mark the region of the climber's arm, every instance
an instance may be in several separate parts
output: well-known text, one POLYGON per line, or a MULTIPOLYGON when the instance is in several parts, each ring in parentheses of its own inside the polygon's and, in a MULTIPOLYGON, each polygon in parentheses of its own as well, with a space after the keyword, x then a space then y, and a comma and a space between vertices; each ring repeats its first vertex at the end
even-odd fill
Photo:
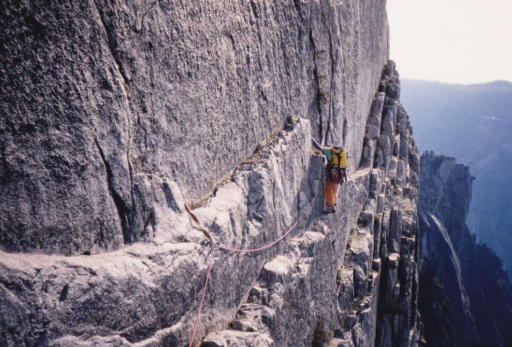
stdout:
POLYGON ((324 149, 312 136, 311 140, 312 138, 312 142, 315 147, 319 150, 323 152, 324 150, 324 149))

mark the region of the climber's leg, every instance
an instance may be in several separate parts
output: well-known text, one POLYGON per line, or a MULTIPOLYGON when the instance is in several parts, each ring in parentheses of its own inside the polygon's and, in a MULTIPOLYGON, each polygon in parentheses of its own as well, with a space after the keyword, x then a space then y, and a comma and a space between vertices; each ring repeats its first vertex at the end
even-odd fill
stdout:
POLYGON ((338 184, 329 180, 325 181, 324 195, 326 202, 326 208, 325 212, 328 213, 333 213, 334 211, 334 206, 336 203, 336 196, 338 185, 338 184))

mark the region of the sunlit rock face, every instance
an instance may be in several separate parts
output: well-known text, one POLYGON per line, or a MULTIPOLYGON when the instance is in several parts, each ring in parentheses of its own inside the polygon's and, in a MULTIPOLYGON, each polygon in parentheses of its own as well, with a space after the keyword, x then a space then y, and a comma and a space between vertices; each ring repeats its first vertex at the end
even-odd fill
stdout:
POLYGON ((428 152, 421 156, 420 223, 421 235, 420 310, 425 327, 425 337, 428 343, 437 346, 447 345, 456 346, 481 345, 508 346, 512 341, 512 336, 509 328, 512 321, 512 288, 500 260, 490 248, 475 241, 475 236, 470 233, 466 224, 472 193, 473 180, 468 167, 456 163, 455 159, 428 152), (464 329, 467 334, 457 334, 464 329))
POLYGON ((157 203, 152 192, 164 180, 177 182, 187 202, 203 198, 218 181, 254 152, 257 144, 282 127, 289 116, 293 115, 311 120, 312 135, 328 144, 341 141, 351 153, 351 168, 358 164, 370 105, 380 80, 382 69, 388 58, 388 31, 384 2, 372 0, 356 1, 274 1, 124 2, 93 0, 65 4, 49 3, 45 1, 7 1, 2 4, 1 32, 6 39, 2 41, 0 95, 0 140, 1 158, 0 245, 11 251, 33 251, 66 255, 115 249, 134 241, 151 239, 157 232, 153 209, 157 203))
POLYGON ((0 107, 7 117, 0 118, 1 188, 0 217, 0 341, 7 346, 53 345, 188 346, 209 264, 211 269, 205 300, 193 342, 205 346, 415 346, 420 340, 418 302, 418 219, 419 159, 408 115, 399 102, 400 85, 394 62, 388 62, 388 35, 384 1, 299 1, 147 3, 108 2, 100 0, 66 5, 8 2, 3 7, 1 30, 10 35, 1 56, 0 107), (313 137, 325 145, 341 143, 349 153, 348 181, 340 188, 335 214, 323 215, 324 159, 310 148, 313 137), (260 248, 289 231, 294 226, 289 235, 272 247, 248 254, 217 249, 219 245, 239 249, 260 248), (188 205, 202 227, 185 212, 188 205))

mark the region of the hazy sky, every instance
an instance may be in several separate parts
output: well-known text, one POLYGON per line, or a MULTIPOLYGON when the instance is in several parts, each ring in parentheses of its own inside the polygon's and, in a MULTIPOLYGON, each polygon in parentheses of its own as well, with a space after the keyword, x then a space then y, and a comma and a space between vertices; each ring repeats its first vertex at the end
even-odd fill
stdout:
POLYGON ((391 39, 391 59, 395 60, 401 77, 457 83, 477 83, 498 80, 512 81, 512 0, 387 0, 391 39))

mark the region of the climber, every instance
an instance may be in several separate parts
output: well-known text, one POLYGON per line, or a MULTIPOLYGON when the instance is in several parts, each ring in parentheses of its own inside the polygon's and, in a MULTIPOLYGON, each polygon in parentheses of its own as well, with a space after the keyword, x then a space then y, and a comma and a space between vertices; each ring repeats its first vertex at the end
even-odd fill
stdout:
POLYGON ((326 207, 324 211, 327 214, 335 212, 336 198, 338 187, 343 181, 347 181, 346 169, 347 167, 347 153, 342 146, 338 145, 331 147, 322 147, 313 137, 312 139, 314 146, 319 149, 326 158, 328 162, 325 173, 326 181, 325 179, 324 195, 326 202, 326 207))

